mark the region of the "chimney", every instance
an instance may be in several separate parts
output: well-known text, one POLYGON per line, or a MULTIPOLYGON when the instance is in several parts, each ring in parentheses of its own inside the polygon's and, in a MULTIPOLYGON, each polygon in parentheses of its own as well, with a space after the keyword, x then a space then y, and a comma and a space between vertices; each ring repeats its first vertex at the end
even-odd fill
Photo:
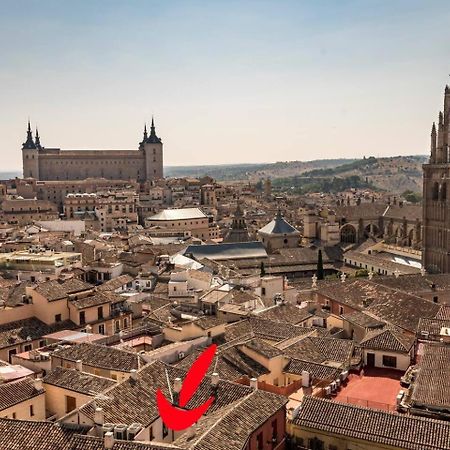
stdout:
POLYGON ((103 425, 104 423, 104 414, 102 408, 99 408, 99 407, 95 409, 94 418, 94 423, 97 425, 103 425))
POLYGON ((182 381, 181 378, 177 377, 176 379, 175 377, 173 388, 174 392, 178 394, 180 393, 182 385, 182 381))
POLYGON ((256 378, 251 378, 250 381, 250 387, 255 390, 259 389, 258 388, 258 382, 256 378))
POLYGON ((216 388, 218 386, 219 380, 219 374, 216 372, 215 371, 212 375, 211 380, 211 384, 213 388, 216 388))
POLYGON ((34 388, 38 391, 39 391, 43 390, 43 382, 41 378, 38 378, 34 379, 34 388))
POLYGON ((109 431, 110 432, 106 432, 104 436, 104 448, 107 449, 112 449, 114 445, 115 441, 114 437, 113 432, 109 431))
POLYGON ((130 376, 132 380, 136 381, 138 378, 138 374, 136 369, 132 369, 130 372, 130 376))
POLYGON ((82 360, 77 360, 76 363, 76 370, 80 372, 84 371, 83 370, 83 365, 82 360))

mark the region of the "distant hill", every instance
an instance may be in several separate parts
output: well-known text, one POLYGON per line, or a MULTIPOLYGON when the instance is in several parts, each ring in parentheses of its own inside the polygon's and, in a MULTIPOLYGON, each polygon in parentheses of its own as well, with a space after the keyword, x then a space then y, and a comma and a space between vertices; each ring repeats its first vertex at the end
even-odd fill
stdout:
POLYGON ((192 166, 167 166, 164 168, 165 176, 172 177, 200 177, 208 175, 218 180, 249 180, 257 181, 262 178, 268 177, 273 178, 277 178, 285 176, 296 175, 310 170, 332 168, 355 161, 354 159, 328 159, 330 160, 300 161, 289 161, 272 163, 248 164, 212 165, 192 166))
POLYGON ((396 193, 402 193, 406 191, 422 192, 422 164, 426 162, 428 157, 424 155, 416 156, 401 156, 377 158, 316 160, 304 162, 300 161, 290 161, 267 164, 247 164, 171 167, 165 167, 166 176, 173 177, 199 177, 208 175, 218 180, 243 180, 256 182, 264 178, 270 177, 276 187, 299 192, 309 192, 316 189, 332 192, 346 186, 363 187, 373 186, 378 189, 396 193))

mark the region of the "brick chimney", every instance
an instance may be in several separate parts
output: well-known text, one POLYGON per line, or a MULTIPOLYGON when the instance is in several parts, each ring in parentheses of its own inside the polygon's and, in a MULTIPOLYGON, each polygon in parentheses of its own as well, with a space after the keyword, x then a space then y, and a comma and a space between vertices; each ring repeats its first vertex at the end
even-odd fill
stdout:
POLYGON ((173 388, 174 392, 178 394, 180 393, 182 386, 182 382, 181 378, 177 377, 176 379, 175 377, 173 388))
POLYGON ((97 425, 101 425, 101 427, 104 423, 104 414, 102 408, 97 407, 95 410, 94 417, 94 423, 97 425))
POLYGON ((213 388, 216 388, 218 386, 219 380, 219 374, 216 372, 214 372, 211 377, 211 384, 213 388))
POLYGON ((34 388, 38 391, 39 391, 43 390, 43 382, 41 378, 38 378, 34 379, 34 388))
POLYGON ((106 432, 104 436, 104 448, 107 449, 112 449, 114 445, 115 441, 113 432, 106 432))

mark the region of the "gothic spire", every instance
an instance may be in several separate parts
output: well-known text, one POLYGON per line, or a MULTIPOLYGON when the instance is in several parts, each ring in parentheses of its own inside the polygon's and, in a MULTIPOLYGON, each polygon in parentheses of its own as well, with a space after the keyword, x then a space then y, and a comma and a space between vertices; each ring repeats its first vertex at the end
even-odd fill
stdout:
POLYGON ((34 143, 31 129, 30 120, 28 120, 27 138, 25 142, 23 143, 23 147, 21 148, 28 149, 35 149, 36 147, 35 143, 34 143))
POLYGON ((36 148, 40 149, 41 147, 40 139, 38 129, 36 126, 35 138, 35 142, 36 148))
POLYGON ((153 116, 152 115, 151 127, 150 131, 150 135, 146 141, 148 143, 162 143, 161 139, 158 137, 157 137, 155 129, 154 120, 153 116))
POLYGON ((144 143, 148 138, 148 134, 146 124, 145 122, 144 129, 144 143))

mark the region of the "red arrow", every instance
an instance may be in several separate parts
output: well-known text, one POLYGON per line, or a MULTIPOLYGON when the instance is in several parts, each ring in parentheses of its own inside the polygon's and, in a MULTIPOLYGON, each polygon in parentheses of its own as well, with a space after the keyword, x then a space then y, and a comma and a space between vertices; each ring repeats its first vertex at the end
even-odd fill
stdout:
POLYGON ((179 397, 179 406, 174 406, 168 401, 160 389, 158 389, 156 398, 160 416, 164 423, 167 427, 176 431, 180 431, 189 427, 199 420, 201 416, 205 413, 215 399, 212 395, 208 400, 198 407, 191 410, 187 409, 182 409, 189 401, 197 390, 200 384, 204 378, 213 359, 217 347, 214 343, 206 349, 195 361, 188 372, 183 382, 179 397))

